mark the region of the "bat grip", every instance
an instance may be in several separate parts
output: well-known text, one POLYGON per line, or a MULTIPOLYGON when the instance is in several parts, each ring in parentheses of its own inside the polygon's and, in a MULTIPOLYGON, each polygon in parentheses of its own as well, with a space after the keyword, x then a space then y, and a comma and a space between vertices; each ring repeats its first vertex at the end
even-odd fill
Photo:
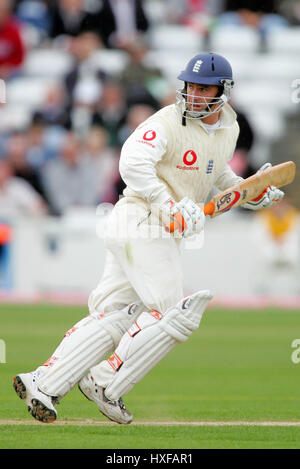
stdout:
MULTIPOLYGON (((179 212, 174 214, 174 221, 170 223, 171 224, 165 226, 165 231, 171 233, 172 233, 177 230, 181 231, 182 233, 185 227, 185 223, 183 218, 181 214, 179 212)), ((205 215, 209 215, 212 216, 215 210, 215 205, 213 201, 209 202, 203 207, 203 211, 205 215)))

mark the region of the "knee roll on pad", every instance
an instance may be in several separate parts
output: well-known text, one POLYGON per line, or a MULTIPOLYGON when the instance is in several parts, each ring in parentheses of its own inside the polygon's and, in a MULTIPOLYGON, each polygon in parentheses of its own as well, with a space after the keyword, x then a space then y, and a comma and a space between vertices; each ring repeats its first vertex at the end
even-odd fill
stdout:
POLYGON ((201 291, 184 299, 177 304, 175 308, 170 308, 166 313, 160 324, 161 328, 177 341, 182 342, 186 341, 193 331, 198 328, 204 311, 212 296, 209 291, 201 291))
POLYGON ((111 337, 114 343, 114 346, 117 347, 121 339, 124 334, 141 313, 143 310, 143 304, 134 303, 126 307, 121 310, 109 312, 104 315, 101 313, 95 312, 90 315, 96 319, 100 319, 100 324, 102 328, 106 330, 111 337))
POLYGON ((180 311, 174 309, 167 312, 164 318, 160 321, 159 327, 167 334, 178 342, 182 342, 186 341, 191 334, 198 326, 194 323, 188 318, 183 315, 180 311))

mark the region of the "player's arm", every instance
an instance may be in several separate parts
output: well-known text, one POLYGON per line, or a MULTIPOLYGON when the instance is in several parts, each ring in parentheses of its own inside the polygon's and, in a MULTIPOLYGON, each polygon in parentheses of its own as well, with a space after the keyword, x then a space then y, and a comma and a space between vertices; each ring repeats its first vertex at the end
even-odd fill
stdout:
POLYGON ((235 174, 235 173, 230 167, 227 163, 215 182, 215 186, 221 191, 223 191, 239 183, 244 180, 243 178, 235 174))
POLYGON ((126 141, 122 148, 120 159, 119 168, 122 179, 129 188, 149 203, 162 204, 171 198, 166 186, 157 176, 156 169, 157 163, 162 159, 167 147, 167 140, 163 126, 159 124, 151 124, 137 128, 126 141))

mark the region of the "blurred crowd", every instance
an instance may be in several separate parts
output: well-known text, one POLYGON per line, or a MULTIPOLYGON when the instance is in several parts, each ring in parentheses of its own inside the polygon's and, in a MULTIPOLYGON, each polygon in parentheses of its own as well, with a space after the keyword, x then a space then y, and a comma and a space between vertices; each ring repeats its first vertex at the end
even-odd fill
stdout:
MULTIPOLYGON (((174 101, 174 91, 168 84, 160 69, 152 66, 144 60, 149 48, 148 35, 152 28, 150 11, 158 2, 135 0, 0 0, 0 78, 9 83, 22 75, 27 54, 34 49, 49 47, 67 52, 72 59, 72 66, 61 80, 50 88, 42 106, 32 112, 29 125, 17 131, 3 131, 0 124, 0 219, 22 214, 48 214, 60 216, 71 206, 96 206, 102 202, 116 203, 124 188, 124 184, 119 175, 118 164, 121 146, 133 130, 143 121, 161 107, 174 101), (91 66, 90 58, 97 50, 120 50, 128 55, 128 63, 117 77, 109 72, 101 63, 91 66)), ((187 25, 208 38, 211 29, 219 24, 247 24, 265 33, 270 28, 300 23, 299 2, 254 1, 188 0, 164 0, 165 22, 187 25)), ((253 143, 254 135, 246 116, 238 113, 241 131, 236 153, 232 162, 233 170, 246 177, 254 171, 247 157, 253 143)))

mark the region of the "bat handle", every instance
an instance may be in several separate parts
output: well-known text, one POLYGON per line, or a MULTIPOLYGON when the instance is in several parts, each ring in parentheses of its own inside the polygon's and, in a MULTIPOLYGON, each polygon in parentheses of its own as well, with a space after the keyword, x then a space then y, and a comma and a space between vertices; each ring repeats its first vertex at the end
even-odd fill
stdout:
MULTIPOLYGON (((169 224, 165 226, 165 231, 171 233, 172 233, 177 230, 181 231, 182 233, 185 227, 185 223, 183 218, 181 214, 179 212, 174 214, 174 221, 169 224)), ((215 210, 215 206, 214 202, 210 201, 203 207, 203 211, 205 215, 209 215, 212 216, 215 210)))
POLYGON ((211 217, 214 213, 215 209, 215 203, 212 201, 208 202, 205 206, 204 204, 203 210, 205 215, 210 215, 211 217))
POLYGON ((172 233, 177 230, 181 231, 182 233, 185 227, 185 223, 184 219, 180 213, 181 212, 178 212, 174 214, 174 221, 169 224, 165 226, 165 231, 171 233, 172 233))

